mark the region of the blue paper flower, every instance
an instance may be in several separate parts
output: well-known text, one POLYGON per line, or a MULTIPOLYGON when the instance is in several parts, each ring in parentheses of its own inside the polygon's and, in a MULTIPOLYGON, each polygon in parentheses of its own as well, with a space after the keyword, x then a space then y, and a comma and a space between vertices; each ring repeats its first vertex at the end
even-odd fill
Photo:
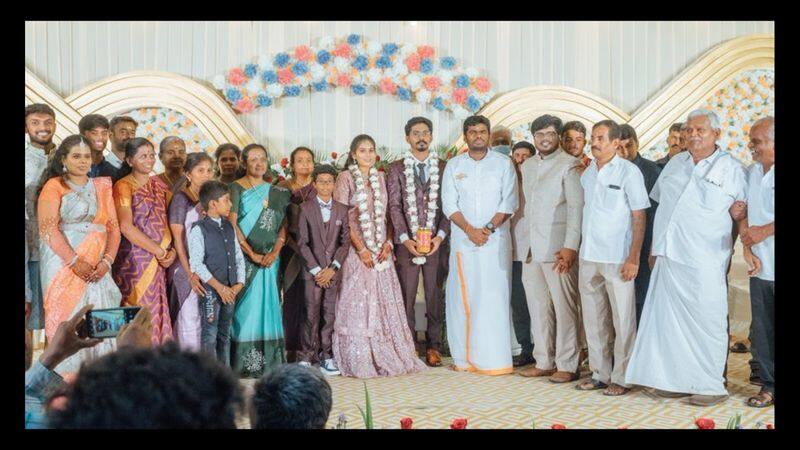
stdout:
POLYGON ((256 97, 256 103, 261 107, 268 107, 272 105, 273 101, 269 96, 262 94, 261 94, 256 97))
POLYGON ((277 74, 275 71, 269 70, 262 73, 262 80, 263 80, 265 84, 272 84, 277 82, 278 80, 277 74))
POLYGON ((295 97, 299 96, 301 91, 299 86, 286 86, 284 89, 284 96, 291 97, 295 97))
POLYGON ((248 78, 252 78, 256 75, 258 66, 255 64, 246 64, 243 71, 248 78))
POLYGON ((432 106, 438 110, 442 111, 446 109, 446 105, 441 97, 435 97, 432 103, 432 106))
POLYGON ((398 48, 397 44, 391 43, 387 43, 383 45, 382 52, 385 55, 390 56, 397 52, 398 48))
POLYGON ((466 105, 469 110, 473 112, 477 111, 481 106, 481 102, 476 98, 472 95, 470 95, 466 101, 466 105))
POLYGON ((308 67, 306 63, 304 62, 298 62, 292 67, 292 71, 295 75, 299 76, 303 75, 309 71, 308 67))
POLYGON ((312 83, 312 86, 316 93, 317 92, 322 92, 327 90, 327 86, 328 84, 327 82, 323 80, 323 81, 312 83))
POLYGON ((455 58, 448 56, 449 57, 444 57, 440 59, 440 64, 443 69, 448 70, 452 69, 455 66, 456 62, 455 58))
POLYGON ((237 89, 233 88, 228 88, 225 95, 229 102, 234 103, 242 98, 241 92, 237 89))
POLYGON ((456 79, 456 83, 457 87, 462 88, 466 88, 470 86, 470 79, 467 75, 463 74, 459 75, 456 79))
POLYGON ((347 37, 347 43, 351 45, 356 45, 360 43, 361 42, 361 38, 358 34, 352 34, 347 37))
POLYGON ((397 90, 397 97, 401 100, 405 101, 409 101, 411 99, 411 95, 410 90, 404 87, 399 87, 397 90))
POLYGON ((351 65, 359 71, 362 71, 367 68, 368 64, 368 60, 366 56, 363 55, 357 56, 351 65))
POLYGON ((392 61, 390 57, 385 55, 379 58, 376 62, 376 67, 382 69, 387 69, 392 67, 392 61))
POLYGON ((274 61, 275 65, 282 68, 286 66, 289 62, 290 60, 290 56, 286 53, 278 53, 275 57, 274 61))
POLYGON ((366 88, 364 85, 358 84, 357 85, 353 85, 351 88, 352 92, 357 95, 364 95, 366 92, 366 88))
POLYGON ((421 60, 420 67, 420 71, 427 74, 432 72, 434 67, 432 62, 430 58, 426 58, 421 60))
POLYGON ((316 58, 318 63, 323 65, 328 63, 331 59, 331 55, 328 51, 324 50, 320 50, 316 55, 316 58))

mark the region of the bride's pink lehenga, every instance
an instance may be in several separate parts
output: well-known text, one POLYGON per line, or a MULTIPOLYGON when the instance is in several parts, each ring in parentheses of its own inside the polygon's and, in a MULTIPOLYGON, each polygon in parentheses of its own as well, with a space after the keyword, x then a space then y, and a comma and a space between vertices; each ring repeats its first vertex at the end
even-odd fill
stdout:
MULTIPOLYGON (((342 269, 342 284, 336 309, 332 346, 335 359, 342 375, 363 378, 399 375, 418 372, 426 368, 425 364, 417 357, 414 343, 407 322, 403 299, 394 264, 390 262, 389 267, 382 271, 367 268, 361 261, 354 247, 351 247, 342 269)), ((361 229, 358 220, 358 204, 354 198, 356 189, 352 174, 345 169, 337 178, 334 199, 350 206, 349 217, 350 229, 361 235, 361 229)), ((387 206, 387 194, 384 174, 379 172, 380 196, 382 203, 387 206)), ((365 191, 368 197, 368 212, 374 211, 373 189, 366 181, 365 191)), ((386 227, 386 207, 383 214, 376 218, 377 226, 386 227)))

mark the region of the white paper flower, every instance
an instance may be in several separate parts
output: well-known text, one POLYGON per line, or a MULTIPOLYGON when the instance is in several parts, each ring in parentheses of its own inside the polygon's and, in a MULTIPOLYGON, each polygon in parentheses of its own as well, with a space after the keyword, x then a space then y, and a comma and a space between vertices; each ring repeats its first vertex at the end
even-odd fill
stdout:
POLYGON ((466 69, 464 73, 468 76, 468 77, 473 78, 477 77, 479 74, 478 70, 472 67, 466 69))
POLYGON ((261 90, 262 83, 259 77, 253 77, 245 86, 245 88, 252 93, 255 93, 261 90))
POLYGON ((441 80, 443 85, 449 85, 454 76, 452 72, 452 71, 442 69, 442 70, 439 71, 438 75, 441 80))
POLYGON ((382 72, 380 69, 376 68, 371 68, 367 73, 367 80, 372 84, 377 84, 380 80, 382 76, 382 72))
POLYGON ((265 92, 266 90, 267 95, 273 98, 277 98, 281 95, 283 91, 283 87, 279 84, 278 83, 274 83, 267 86, 265 92))
POLYGON ((262 71, 266 71, 274 69, 273 56, 264 54, 258 57, 258 64, 261 70, 262 71))
POLYGON ((215 88, 220 90, 226 87, 225 75, 219 74, 213 77, 212 83, 215 88))
POLYGON ((431 94, 430 91, 426 90, 420 90, 420 91, 416 93, 416 101, 421 104, 425 104, 429 102, 431 98, 431 94))
POLYGON ((347 72, 349 69, 349 60, 343 57, 335 57, 334 60, 334 65, 339 72, 347 72))
POLYGON ((451 109, 453 114, 455 118, 459 119, 463 119, 469 116, 469 111, 459 105, 455 104, 451 104, 451 109))
POLYGON ((360 73, 355 74, 357 75, 352 76, 352 83, 353 85, 362 84, 364 80, 364 78, 362 74, 360 73))
POLYGON ((319 41, 319 47, 322 49, 328 50, 332 50, 334 46, 334 38, 330 36, 324 36, 326 37, 322 37, 319 41))
POLYGON ((371 56, 375 56, 376 55, 382 50, 382 46, 379 42, 375 41, 369 41, 366 48, 366 53, 371 56))
POLYGON ((324 68, 321 64, 314 62, 309 67, 312 78, 315 82, 320 81, 326 77, 326 72, 324 68))
POLYGON ((406 81, 408 85, 412 90, 417 88, 420 86, 421 82, 421 78, 417 73, 413 73, 411 74, 410 74, 406 77, 406 81))
POLYGON ((300 76, 302 77, 298 77, 298 84, 303 87, 307 87, 310 83, 311 81, 308 77, 304 76, 300 76))
POLYGON ((416 45, 412 44, 403 44, 400 49, 400 55, 405 57, 416 51, 416 45))

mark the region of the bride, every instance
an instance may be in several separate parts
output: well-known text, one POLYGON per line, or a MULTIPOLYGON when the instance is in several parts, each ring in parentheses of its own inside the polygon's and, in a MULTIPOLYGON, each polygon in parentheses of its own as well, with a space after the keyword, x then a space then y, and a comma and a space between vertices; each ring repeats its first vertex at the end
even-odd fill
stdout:
POLYGON ((387 193, 384 174, 374 167, 376 160, 376 143, 369 135, 358 135, 351 143, 345 170, 337 178, 334 198, 350 207, 349 220, 352 245, 343 266, 342 284, 336 309, 334 330, 332 342, 334 356, 342 375, 361 378, 398 375, 419 372, 425 368, 424 363, 417 357, 413 340, 407 322, 402 294, 392 258, 392 239, 388 235, 386 215, 387 193))

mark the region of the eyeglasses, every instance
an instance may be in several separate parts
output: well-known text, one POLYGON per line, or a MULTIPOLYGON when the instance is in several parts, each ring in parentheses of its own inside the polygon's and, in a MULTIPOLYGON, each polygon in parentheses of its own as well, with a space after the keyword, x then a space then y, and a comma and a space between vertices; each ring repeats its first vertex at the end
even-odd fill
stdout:
POLYGON ((429 137, 431 136, 431 132, 429 131, 417 132, 419 131, 413 131, 412 133, 411 131, 411 136, 416 137, 414 138, 425 137, 429 137))
POLYGON ((533 135, 535 139, 542 139, 546 137, 554 138, 558 136, 557 132, 551 131, 547 131, 549 132, 537 132, 533 135))

